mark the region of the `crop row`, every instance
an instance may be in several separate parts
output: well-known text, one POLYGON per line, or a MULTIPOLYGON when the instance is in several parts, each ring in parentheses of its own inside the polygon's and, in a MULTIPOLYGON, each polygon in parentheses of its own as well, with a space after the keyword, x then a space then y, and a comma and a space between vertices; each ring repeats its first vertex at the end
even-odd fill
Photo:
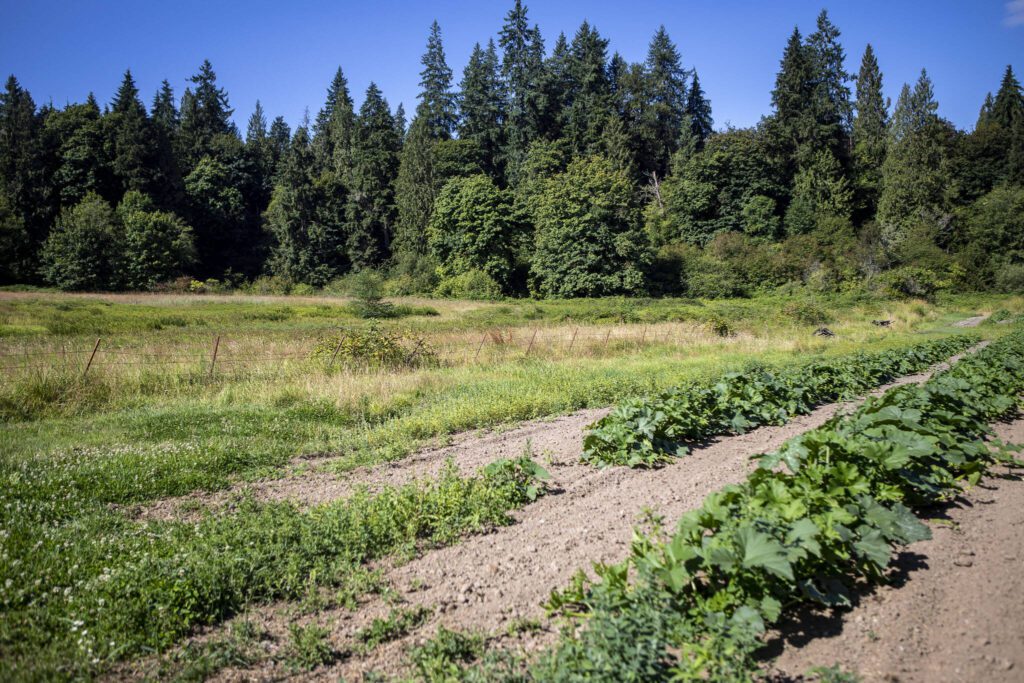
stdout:
POLYGON ((900 386, 867 401, 857 410, 787 442, 779 451, 761 457, 759 466, 742 484, 729 486, 707 497, 701 508, 685 515, 674 530, 635 535, 631 556, 620 564, 595 566, 593 580, 580 573, 568 589, 552 594, 551 608, 581 620, 531 670, 531 679, 563 681, 748 680, 757 673, 755 654, 767 629, 804 602, 836 607, 850 605, 851 592, 859 583, 882 581, 896 547, 930 537, 930 530, 912 511, 948 501, 997 462, 1024 466, 1010 455, 1012 448, 994 441, 989 424, 1014 412, 1024 391, 1024 332, 1016 332, 919 385, 900 386))
POLYGON ((718 435, 743 432, 759 426, 784 424, 794 416, 806 414, 822 403, 853 398, 903 375, 921 371, 977 343, 974 335, 962 335, 920 343, 908 348, 871 353, 862 352, 810 362, 792 370, 773 370, 762 367, 752 367, 746 371, 729 373, 712 382, 688 384, 673 388, 653 397, 628 400, 615 408, 609 415, 592 425, 584 441, 583 461, 600 466, 623 465, 634 467, 651 467, 689 453, 688 445, 718 435))

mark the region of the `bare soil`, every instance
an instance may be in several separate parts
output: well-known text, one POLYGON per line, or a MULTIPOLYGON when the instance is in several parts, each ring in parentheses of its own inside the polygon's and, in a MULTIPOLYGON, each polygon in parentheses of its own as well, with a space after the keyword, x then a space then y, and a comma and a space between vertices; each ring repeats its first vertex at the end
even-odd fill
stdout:
MULTIPOLYGON (((774 664, 778 681, 794 681, 813 667, 837 664, 860 675, 865 682, 933 683, 983 681, 990 683, 1024 682, 1024 482, 1017 473, 1000 468, 978 486, 970 490, 930 522, 933 538, 910 546, 898 556, 891 583, 863 597, 852 610, 837 615, 810 613, 784 630, 769 648, 780 652, 774 664)), ((1024 445, 1024 418, 997 426, 997 435, 1005 441, 1024 445)))
MULTIPOLYGON (((426 624, 406 637, 380 646, 365 655, 351 656, 330 667, 322 667, 302 677, 321 680, 359 680, 366 671, 402 673, 408 647, 430 637, 439 626, 487 633, 502 646, 529 652, 553 642, 556 628, 546 619, 542 605, 552 590, 564 587, 576 571, 597 562, 615 562, 626 556, 634 527, 649 510, 672 521, 699 505, 707 493, 743 480, 753 466, 750 457, 779 448, 787 439, 820 425, 856 403, 826 405, 781 427, 765 427, 746 434, 715 439, 676 463, 658 470, 596 469, 579 463, 584 427, 606 413, 600 410, 585 411, 548 421, 532 422, 502 433, 459 438, 452 446, 426 451, 396 463, 359 472, 344 479, 318 473, 311 481, 285 480, 252 485, 252 496, 294 499, 307 504, 345 495, 355 484, 394 484, 436 474, 449 457, 462 471, 470 471, 501 456, 518 455, 528 446, 553 475, 553 492, 514 514, 517 523, 445 548, 433 550, 403 565, 380 567, 394 592, 386 599, 373 596, 355 612, 338 607, 321 611, 314 620, 330 629, 331 645, 339 651, 349 650, 356 632, 377 617, 385 616, 397 601, 406 607, 425 606, 434 610, 426 624)), ((295 605, 279 605, 253 611, 241 617, 256 622, 272 636, 271 652, 287 642, 289 624, 314 618, 297 616, 295 605)), ((222 671, 220 680, 274 679, 288 673, 270 657, 254 668, 222 671)), ((930 372, 901 378, 894 385, 927 380, 930 372)))

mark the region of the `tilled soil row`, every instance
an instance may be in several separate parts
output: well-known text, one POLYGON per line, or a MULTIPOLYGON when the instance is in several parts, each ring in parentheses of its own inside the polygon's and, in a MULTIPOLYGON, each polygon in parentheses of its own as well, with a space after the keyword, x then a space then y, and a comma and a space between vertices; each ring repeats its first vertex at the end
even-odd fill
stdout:
MULTIPOLYGON (((397 601, 407 608, 423 606, 434 610, 427 622, 411 634, 302 676, 319 680, 359 680, 368 670, 394 674, 403 671, 407 647, 433 634, 438 626, 489 633, 500 645, 529 652, 550 644, 558 634, 541 607, 553 589, 564 587, 576 571, 597 562, 619 562, 627 553, 635 524, 652 512, 673 521, 700 504, 707 494, 726 485, 742 481, 754 466, 750 457, 779 448, 788 439, 819 426, 838 413, 855 407, 859 402, 828 404, 783 426, 759 428, 747 434, 718 438, 671 465, 656 470, 596 469, 579 463, 584 428, 607 411, 585 411, 547 422, 534 422, 504 433, 458 439, 454 445, 425 452, 394 465, 367 471, 357 481, 394 484, 435 475, 449 458, 463 471, 470 471, 499 457, 519 455, 528 447, 552 473, 555 491, 514 514, 517 523, 485 535, 470 537, 453 546, 430 551, 404 565, 381 567, 387 582, 395 591, 388 600, 373 597, 355 612, 340 608, 321 611, 315 621, 330 628, 331 645, 346 652, 358 631, 389 612, 397 601)), ((255 621, 279 643, 287 640, 288 625, 297 620, 293 604, 250 611, 244 618, 255 621)), ((255 668, 221 671, 220 680, 262 680, 283 677, 287 672, 269 658, 255 668)), ((949 364, 944 363, 925 373, 907 376, 872 393, 877 395, 896 385, 922 382, 949 364)), ((298 483, 272 482, 272 490, 281 491, 298 483)), ((354 485, 346 480, 338 490, 354 485)), ((325 500, 318 492, 312 499, 325 500)))

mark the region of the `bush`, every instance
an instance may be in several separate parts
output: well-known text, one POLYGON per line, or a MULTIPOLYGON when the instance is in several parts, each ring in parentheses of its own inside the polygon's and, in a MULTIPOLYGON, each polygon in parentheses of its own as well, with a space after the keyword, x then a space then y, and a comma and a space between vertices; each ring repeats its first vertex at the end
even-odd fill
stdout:
POLYGON ((1005 263, 996 269, 994 281, 995 287, 997 291, 1007 293, 1024 293, 1024 264, 1018 263, 1005 263))
POLYGON ((832 315, 816 302, 808 301, 795 301, 787 304, 783 310, 784 315, 802 325, 822 325, 832 322, 832 315))
POLYGON ((721 261, 705 256, 701 256, 689 262, 683 274, 683 281, 687 296, 708 299, 745 297, 748 293, 737 273, 721 261))
POLYGON ((384 295, 389 296, 406 296, 420 294, 428 294, 434 291, 439 282, 436 261, 429 255, 410 253, 403 253, 397 257, 393 266, 384 284, 384 295))
POLYGON ((947 285, 935 272, 923 268, 911 266, 905 266, 883 273, 875 278, 874 285, 886 295, 901 298, 919 298, 930 300, 934 297, 935 293, 947 285))
POLYGON ((477 270, 472 270, 456 276, 444 279, 438 284, 435 294, 441 297, 461 299, 490 300, 500 300, 502 297, 501 286, 484 272, 477 270))
POLYGON ((413 333, 383 330, 374 325, 365 329, 341 329, 337 332, 319 339, 312 353, 312 358, 332 366, 340 366, 356 368, 410 368, 436 365, 438 361, 437 355, 424 338, 413 333))
POLYGON ((148 197, 132 190, 125 195, 118 207, 117 214, 124 229, 124 279, 127 286, 133 289, 153 289, 157 283, 179 276, 196 262, 196 251, 191 228, 175 215, 171 213, 154 210, 148 197))
POLYGON ((277 275, 271 276, 260 276, 244 287, 244 291, 251 294, 258 295, 287 295, 292 291, 294 284, 291 280, 285 277, 277 275))

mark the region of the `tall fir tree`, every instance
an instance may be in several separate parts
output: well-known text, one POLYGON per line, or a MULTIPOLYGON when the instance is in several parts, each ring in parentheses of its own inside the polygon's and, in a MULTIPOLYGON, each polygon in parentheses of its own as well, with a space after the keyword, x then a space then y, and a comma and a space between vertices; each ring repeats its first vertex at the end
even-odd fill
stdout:
POLYGON ((542 104, 540 88, 544 69, 544 45, 538 27, 530 28, 527 7, 519 0, 515 0, 514 6, 507 14, 499 35, 499 45, 502 51, 501 73, 507 98, 505 136, 507 147, 505 154, 509 175, 514 178, 525 157, 530 144, 539 134, 538 128, 539 108, 542 104))
POLYGON ((976 122, 975 127, 978 128, 991 124, 993 121, 993 115, 994 99, 991 92, 988 92, 979 111, 979 115, 976 122))
POLYGON ((871 44, 867 44, 856 81, 856 115, 852 123, 853 160, 856 200, 856 219, 860 222, 874 216, 881 188, 882 170, 887 148, 888 101, 883 94, 883 78, 871 44))
POLYGON ((1018 125, 1024 122, 1024 94, 1010 64, 1006 68, 998 91, 991 106, 991 120, 1008 130, 1012 130, 1018 125))
POLYGON ((822 128, 821 139, 834 145, 833 151, 845 152, 841 146, 852 124, 852 107, 850 99, 849 76, 844 67, 845 51, 839 41, 840 31, 830 20, 826 10, 822 10, 817 19, 815 32, 808 36, 807 45, 811 52, 815 71, 816 96, 815 101, 818 126, 822 128))
POLYGON ((426 119, 418 116, 411 122, 401 151, 399 168, 395 186, 397 210, 397 222, 393 251, 398 254, 416 256, 427 253, 426 232, 430 219, 436 192, 433 163, 433 151, 435 143, 430 134, 426 119))
POLYGON ((347 80, 339 66, 327 91, 325 104, 316 117, 314 127, 313 146, 316 163, 320 170, 334 169, 343 177, 347 175, 351 165, 351 149, 355 127, 355 117, 354 104, 350 95, 347 80))
POLYGON ((666 176, 671 156, 678 149, 679 139, 688 108, 687 72, 682 66, 679 52, 662 24, 650 42, 645 63, 646 89, 646 113, 643 124, 650 131, 646 137, 652 146, 646 165, 661 177, 666 176))
POLYGON ((399 164, 400 142, 393 117, 386 101, 375 84, 370 83, 358 116, 353 148, 353 164, 347 211, 349 231, 347 249, 352 267, 357 270, 381 265, 389 256, 395 226, 396 210, 394 199, 394 186, 399 164))
POLYGON ((499 70, 499 63, 495 45, 492 39, 485 50, 476 44, 465 69, 461 83, 459 100, 460 110, 459 139, 474 141, 479 147, 486 172, 494 179, 500 181, 502 177, 502 127, 504 120, 504 96, 499 70))
POLYGON ((150 122, 130 70, 126 70, 121 84, 104 120, 113 172, 120 185, 119 196, 133 190, 149 194, 159 187, 162 179, 156 175, 157 167, 155 160, 159 152, 150 122))
POLYGON ((689 119, 689 130, 698 150, 701 148, 713 132, 713 120, 710 100, 706 97, 699 80, 698 74, 694 72, 690 87, 687 95, 686 112, 689 119))
POLYGON ((227 92, 217 86, 216 75, 209 60, 204 60, 197 74, 189 78, 194 87, 186 89, 181 105, 179 132, 180 153, 185 162, 184 167, 189 170, 204 156, 211 154, 214 148, 214 138, 219 135, 234 133, 235 129, 231 121, 232 110, 229 105, 227 92))
POLYGON ((599 143, 604 127, 614 112, 612 108, 610 84, 608 73, 607 39, 601 37, 598 31, 585 20, 576 33, 570 47, 567 69, 570 82, 565 134, 575 154, 580 155, 592 154, 599 151, 599 143))
POLYGON ((446 61, 439 24, 435 20, 431 26, 426 51, 421 60, 423 68, 420 74, 420 104, 417 111, 417 116, 424 116, 428 125, 428 129, 432 137, 439 140, 450 139, 455 131, 457 120, 456 98, 452 90, 452 71, 446 61))
POLYGON ((4 254, 0 257, 25 277, 35 279, 36 251, 46 236, 53 218, 52 211, 48 210, 49 201, 43 175, 43 158, 39 143, 40 120, 36 112, 36 106, 29 92, 23 88, 12 74, 7 80, 4 91, 0 95, 0 191, 8 198, 8 210, 14 215, 29 237, 30 243, 17 252, 4 254))

